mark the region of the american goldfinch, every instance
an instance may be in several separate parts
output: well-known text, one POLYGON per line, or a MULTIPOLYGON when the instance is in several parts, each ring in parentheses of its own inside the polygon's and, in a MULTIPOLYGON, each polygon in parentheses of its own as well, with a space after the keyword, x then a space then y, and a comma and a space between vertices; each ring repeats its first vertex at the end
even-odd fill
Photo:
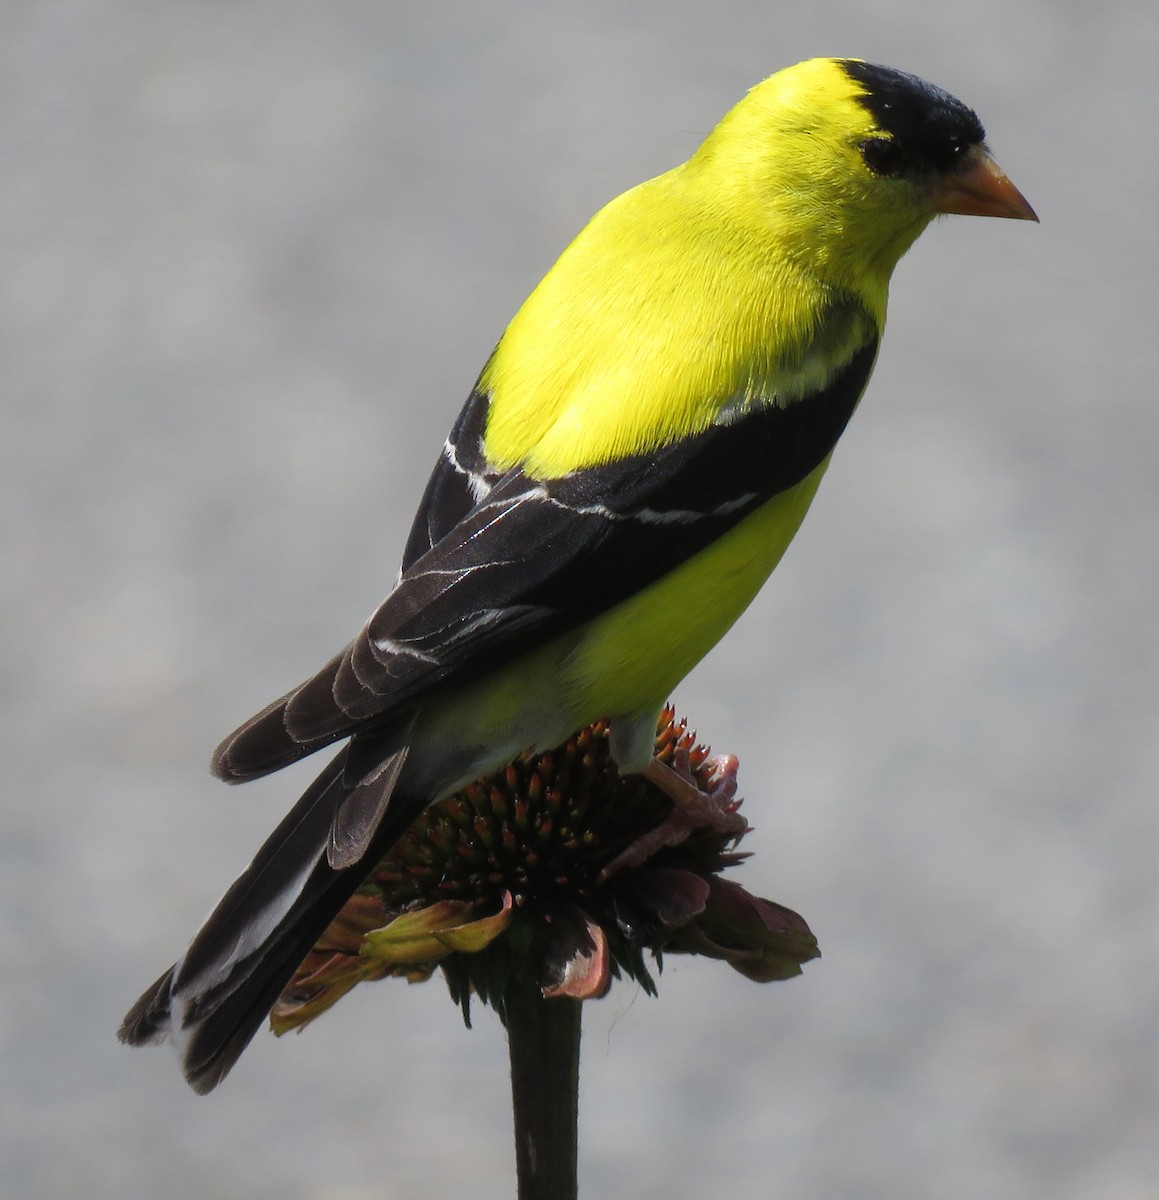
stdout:
MULTIPOLYGON (((182 958, 141 997, 119 1031, 126 1043, 174 1040, 191 1087, 208 1092, 229 1071, 299 962, 368 872, 424 808, 529 749, 549 749, 599 717, 610 719, 612 752, 621 773, 643 773, 686 802, 693 785, 652 758, 657 715, 674 687, 731 626, 777 564, 800 524, 870 375, 883 328, 890 272, 932 218, 944 212, 1036 220, 1031 207, 989 156, 979 118, 958 100, 910 74, 857 60, 816 58, 781 71, 751 89, 683 165, 627 191, 602 209, 564 252, 506 328, 453 427, 419 506, 397 584, 351 643, 312 677, 246 722, 217 748, 212 769, 230 783, 257 778, 340 740, 344 744, 219 903, 182 958)), ((725 830, 736 817, 724 809, 712 817, 725 830)))

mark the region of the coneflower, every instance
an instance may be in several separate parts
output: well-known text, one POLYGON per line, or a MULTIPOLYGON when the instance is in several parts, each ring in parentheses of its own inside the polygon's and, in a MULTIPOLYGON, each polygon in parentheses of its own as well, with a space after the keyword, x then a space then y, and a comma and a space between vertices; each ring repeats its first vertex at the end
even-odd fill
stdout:
MULTIPOLYGON (((643 844, 672 811, 670 798, 641 776, 620 777, 609 752, 607 723, 599 721, 549 753, 523 756, 508 767, 427 809, 352 897, 293 976, 270 1015, 276 1034, 303 1027, 360 982, 396 976, 418 983, 440 968, 469 1025, 472 995, 495 1009, 507 1028, 511 1055, 520 1197, 574 1195, 576 1093, 581 1001, 603 997, 614 979, 624 974, 655 995, 649 960, 660 966, 665 953, 692 953, 720 959, 750 978, 762 982, 790 978, 819 953, 813 933, 797 913, 751 894, 720 874, 749 856, 736 848, 750 830, 725 835, 705 827, 641 857, 626 850, 643 844)), ((690 777, 714 803, 736 811, 736 759, 712 757, 668 707, 657 726, 656 755, 690 777)))

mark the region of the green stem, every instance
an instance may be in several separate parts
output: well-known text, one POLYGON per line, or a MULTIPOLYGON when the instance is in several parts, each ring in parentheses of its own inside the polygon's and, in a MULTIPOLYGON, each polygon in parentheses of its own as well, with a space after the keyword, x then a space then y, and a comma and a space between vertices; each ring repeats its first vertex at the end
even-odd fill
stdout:
POLYGON ((577 1176, 578 1077, 581 1025, 581 1002, 566 998, 543 999, 538 983, 515 977, 514 972, 505 990, 504 1001, 511 1071, 518 1189, 518 1200, 577 1200, 577 1176))

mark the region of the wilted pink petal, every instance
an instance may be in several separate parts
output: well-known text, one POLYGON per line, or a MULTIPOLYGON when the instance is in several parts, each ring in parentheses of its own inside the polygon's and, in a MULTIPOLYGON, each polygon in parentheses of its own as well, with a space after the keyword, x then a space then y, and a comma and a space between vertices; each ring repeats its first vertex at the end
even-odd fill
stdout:
POLYGON ((650 868, 639 869, 632 881, 632 896, 654 914, 664 929, 677 929, 702 912, 710 894, 710 884, 706 878, 691 871, 677 868, 650 868))
POLYGON ((772 934, 795 933, 811 937, 811 932, 803 918, 788 908, 751 894, 734 882, 715 876, 709 879, 710 895, 706 911, 713 921, 726 928, 735 927, 738 931, 762 928, 772 934))
POLYGON ((596 999, 606 995, 611 983, 611 965, 607 939, 601 927, 589 917, 576 909, 569 913, 553 915, 552 937, 545 955, 542 993, 545 998, 569 997, 576 1000, 596 999))
POLYGON ((710 896, 704 912, 680 933, 681 948, 728 961, 737 971, 759 983, 789 978, 800 973, 802 963, 819 956, 816 940, 803 919, 790 909, 752 895, 735 883, 715 877, 709 880, 710 896))
POLYGON ((383 926, 390 920, 391 916, 380 896, 368 894, 354 894, 346 904, 319 940, 316 949, 336 951, 348 954, 358 954, 365 931, 383 926))
POLYGON ((309 973, 310 960, 301 968, 273 1006, 270 1015, 270 1025, 273 1032, 279 1036, 292 1029, 300 1028, 327 1010, 358 983, 382 978, 392 970, 387 964, 370 963, 353 955, 334 954, 317 969, 309 973))

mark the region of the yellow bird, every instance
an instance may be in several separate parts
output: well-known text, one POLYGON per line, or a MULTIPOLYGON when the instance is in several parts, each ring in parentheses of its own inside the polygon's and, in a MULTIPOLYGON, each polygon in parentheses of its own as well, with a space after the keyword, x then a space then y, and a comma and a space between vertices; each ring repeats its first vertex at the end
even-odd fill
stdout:
POLYGON ((172 1039, 192 1088, 208 1092, 231 1068, 298 964, 368 872, 424 808, 529 749, 547 750, 597 718, 610 719, 612 752, 621 773, 644 773, 674 797, 677 808, 664 839, 705 820, 728 831, 739 817, 706 801, 689 779, 652 758, 657 715, 675 686, 732 625, 777 564, 800 524, 870 375, 884 324, 890 272, 933 217, 944 212, 1036 220, 1031 207, 989 156, 978 117, 952 96, 910 74, 852 59, 814 59, 778 72, 749 91, 684 164, 621 195, 593 217, 526 301, 502 336, 451 431, 419 507, 397 584, 352 642, 313 677, 246 722, 216 750, 213 770, 230 783, 261 777, 338 740, 346 742, 226 894, 183 956, 132 1008, 119 1033, 130 1044, 172 1039))

